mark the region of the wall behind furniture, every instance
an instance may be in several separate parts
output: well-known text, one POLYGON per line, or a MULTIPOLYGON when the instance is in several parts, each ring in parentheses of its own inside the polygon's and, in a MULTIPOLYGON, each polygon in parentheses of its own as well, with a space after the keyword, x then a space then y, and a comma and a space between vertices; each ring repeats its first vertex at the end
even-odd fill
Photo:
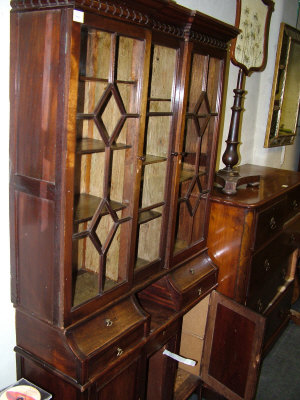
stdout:
MULTIPOLYGON (((263 73, 255 73, 247 79, 246 86, 247 93, 245 104, 246 111, 244 115, 241 136, 242 145, 240 147, 241 159, 242 163, 254 163, 291 169, 296 165, 299 159, 300 142, 298 133, 297 143, 286 148, 264 149, 263 145, 268 114, 270 98, 280 22, 283 21, 295 27, 298 0, 275 0, 275 11, 272 16, 269 45, 269 55, 267 67, 263 73)), ((1 124, 1 155, 0 160, 1 190, 1 228, 0 232, 1 258, 0 302, 1 306, 0 359, 0 389, 15 380, 15 367, 13 347, 15 342, 14 321, 14 311, 10 301, 9 245, 8 198, 8 179, 9 169, 8 148, 9 126, 9 104, 8 93, 9 71, 9 0, 0 0, 1 31, 2 45, 1 43, 2 60, 0 64, 1 84, 0 102, 1 124)), ((234 24, 236 0, 178 0, 177 3, 195 9, 231 24, 234 24)), ((229 68, 228 84, 223 132, 221 155, 225 151, 224 143, 227 136, 231 113, 230 109, 233 103, 233 90, 236 85, 238 69, 231 64, 229 68)))

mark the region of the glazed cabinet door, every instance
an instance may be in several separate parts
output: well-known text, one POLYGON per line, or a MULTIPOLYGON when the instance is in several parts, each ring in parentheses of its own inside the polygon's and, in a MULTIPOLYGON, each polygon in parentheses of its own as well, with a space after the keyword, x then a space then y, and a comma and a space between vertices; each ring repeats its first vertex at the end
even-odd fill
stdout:
POLYGON ((174 264, 182 260, 184 255, 191 251, 198 251, 205 246, 207 231, 208 198, 213 182, 215 155, 215 150, 219 120, 221 98, 223 69, 224 59, 192 51, 190 62, 190 68, 186 83, 188 87, 187 93, 184 127, 178 149, 177 197, 174 202, 175 214, 174 222, 175 228, 175 236, 171 248, 174 264))
POLYGON ((147 44, 146 31, 125 25, 99 18, 85 13, 85 24, 73 23, 72 49, 75 58, 79 58, 73 74, 77 81, 76 124, 76 145, 69 147, 69 159, 74 163, 73 180, 70 185, 73 196, 72 260, 72 289, 72 298, 70 306, 76 311, 79 306, 86 305, 90 300, 105 301, 116 297, 127 290, 132 280, 132 273, 130 267, 130 240, 133 234, 134 204, 136 181, 137 153, 140 134, 143 124, 143 85, 147 83, 147 78, 144 74, 147 44))
POLYGON ((172 157, 171 152, 172 141, 175 133, 176 104, 176 97, 178 73, 178 67, 180 55, 180 46, 177 40, 172 41, 166 44, 153 42, 151 47, 149 83, 147 101, 147 108, 145 130, 138 160, 138 173, 140 177, 137 234, 134 267, 136 282, 146 278, 163 268, 165 255, 166 229, 167 224, 171 168, 172 157))

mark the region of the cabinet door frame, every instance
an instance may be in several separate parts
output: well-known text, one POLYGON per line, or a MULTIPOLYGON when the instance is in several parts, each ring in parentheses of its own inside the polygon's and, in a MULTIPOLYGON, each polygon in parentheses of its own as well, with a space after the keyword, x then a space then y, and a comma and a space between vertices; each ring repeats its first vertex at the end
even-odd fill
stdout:
POLYGON ((206 328, 202 359, 200 374, 202 381, 215 391, 229 400, 252 400, 256 389, 259 371, 265 327, 265 318, 242 305, 214 290, 211 295, 206 328), (232 375, 231 370, 233 365, 235 368, 235 373, 238 369, 239 374, 232 375), (239 334, 244 332, 244 337, 239 334), (237 378, 241 378, 239 383, 237 378))

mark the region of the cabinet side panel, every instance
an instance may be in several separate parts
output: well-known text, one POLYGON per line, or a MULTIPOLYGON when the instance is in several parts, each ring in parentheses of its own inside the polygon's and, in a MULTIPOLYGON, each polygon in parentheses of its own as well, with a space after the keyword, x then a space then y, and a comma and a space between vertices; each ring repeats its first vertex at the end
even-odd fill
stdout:
POLYGON ((33 196, 20 192, 16 192, 16 232, 17 254, 17 274, 18 302, 20 306, 28 310, 36 316, 45 320, 52 321, 53 290, 52 291, 53 280, 52 280, 54 256, 54 202, 33 196))
POLYGON ((55 178, 55 154, 58 86, 59 68, 59 56, 60 24, 61 10, 39 11, 20 14, 18 20, 19 27, 18 32, 18 68, 14 95, 18 98, 16 133, 16 145, 17 149, 16 160, 16 172, 21 175, 53 182, 55 178))
POLYGON ((208 240, 209 255, 219 268, 218 291, 232 298, 235 298, 236 283, 240 273, 239 268, 241 252, 241 248, 244 232, 244 209, 238 207, 234 207, 212 202, 211 207, 208 240))

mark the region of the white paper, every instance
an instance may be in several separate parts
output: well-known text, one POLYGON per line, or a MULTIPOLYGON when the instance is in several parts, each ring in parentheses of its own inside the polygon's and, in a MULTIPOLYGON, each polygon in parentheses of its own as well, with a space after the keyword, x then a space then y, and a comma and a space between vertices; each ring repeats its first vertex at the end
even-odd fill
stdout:
POLYGON ((77 10, 73 10, 73 21, 75 22, 84 23, 84 12, 77 10))
POLYGON ((183 363, 187 365, 194 366, 197 364, 197 361, 191 359, 185 358, 169 351, 165 349, 163 353, 165 355, 179 362, 183 363))

